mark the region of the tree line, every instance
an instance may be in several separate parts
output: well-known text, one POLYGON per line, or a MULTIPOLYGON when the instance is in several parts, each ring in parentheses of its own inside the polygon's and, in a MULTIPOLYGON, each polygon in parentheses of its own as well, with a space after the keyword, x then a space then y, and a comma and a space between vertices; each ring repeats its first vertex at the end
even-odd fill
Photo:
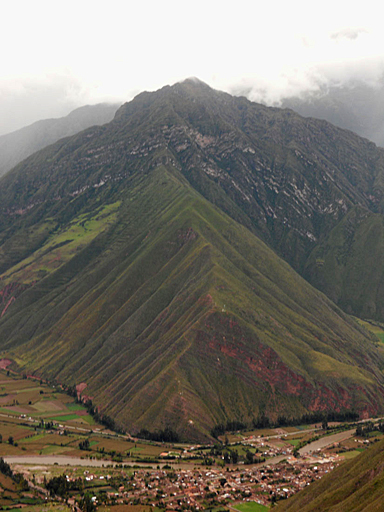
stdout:
POLYGON ((177 432, 176 432, 169 427, 164 428, 166 429, 151 432, 146 429, 142 429, 137 433, 137 437, 142 439, 155 441, 158 442, 169 442, 171 443, 180 442, 180 438, 177 432))
POLYGON ((251 423, 247 423, 240 421, 229 421, 225 423, 220 423, 211 429, 211 435, 215 438, 225 434, 225 432, 254 429, 274 428, 304 424, 336 422, 351 422, 359 420, 359 414, 355 411, 347 410, 345 411, 333 411, 323 412, 321 411, 303 414, 301 417, 288 417, 284 415, 281 415, 274 421, 264 414, 263 414, 256 419, 253 419, 251 423))

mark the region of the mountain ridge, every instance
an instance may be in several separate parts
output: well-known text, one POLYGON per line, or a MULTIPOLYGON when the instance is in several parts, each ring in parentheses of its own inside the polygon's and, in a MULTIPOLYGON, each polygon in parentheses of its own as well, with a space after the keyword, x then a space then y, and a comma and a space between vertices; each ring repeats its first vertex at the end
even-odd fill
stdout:
POLYGON ((67 116, 59 118, 54 118, 41 120, 13 132, 0 136, 0 177, 6 173, 20 162, 37 151, 53 143, 62 138, 73 135, 93 125, 101 125, 111 121, 119 105, 103 103, 95 105, 87 105, 76 109, 70 112, 67 116))

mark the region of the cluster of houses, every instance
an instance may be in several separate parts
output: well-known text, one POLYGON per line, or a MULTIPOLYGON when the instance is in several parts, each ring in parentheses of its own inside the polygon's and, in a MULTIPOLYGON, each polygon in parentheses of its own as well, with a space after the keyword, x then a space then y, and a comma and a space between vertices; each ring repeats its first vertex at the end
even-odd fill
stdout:
MULTIPOLYGON (((203 510, 208 506, 223 505, 239 502, 253 501, 266 505, 272 501, 287 498, 332 470, 340 460, 337 456, 328 458, 320 457, 309 457, 305 459, 296 459, 292 456, 277 464, 262 466, 241 466, 234 468, 182 469, 139 469, 134 471, 133 476, 125 469, 120 469, 119 476, 107 474, 101 476, 85 471, 84 476, 85 482, 97 484, 94 489, 101 488, 102 481, 109 484, 119 481, 119 486, 104 493, 104 500, 118 504, 146 504, 163 506, 168 510, 177 510, 186 509, 203 510)), ((101 499, 96 491, 93 500, 97 502, 101 499)), ((73 478, 68 474, 67 479, 73 478)))

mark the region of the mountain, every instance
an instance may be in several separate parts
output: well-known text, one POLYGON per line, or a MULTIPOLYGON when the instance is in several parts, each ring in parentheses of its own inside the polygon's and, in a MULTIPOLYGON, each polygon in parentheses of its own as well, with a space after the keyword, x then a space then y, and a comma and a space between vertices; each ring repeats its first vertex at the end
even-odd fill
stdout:
POLYGON ((296 416, 310 410, 356 410, 365 415, 384 410, 383 351, 377 340, 301 277, 266 242, 300 268, 316 245, 355 208, 380 208, 383 152, 370 143, 322 121, 306 120, 292 112, 271 109, 214 90, 194 79, 151 93, 142 93, 118 110, 111 124, 92 127, 70 138, 63 139, 26 159, 0 180, 0 306, 0 341, 3 354, 13 359, 20 369, 70 385, 83 383, 84 392, 109 415, 131 431, 171 427, 184 438, 206 439, 212 426, 232 419, 249 422, 262 414, 296 416))
POLYGON ((90 106, 91 105, 81 107, 69 113, 66 117, 42 120, 11 133, 0 136, 0 177, 20 162, 35 152, 51 144, 64 137, 70 136, 94 125, 101 125, 111 121, 120 105, 114 104, 99 104, 90 106))
POLYGON ((288 500, 280 502, 276 508, 276 512, 291 511, 309 512, 321 510, 323 512, 379 512, 383 510, 384 464, 384 441, 382 440, 357 457, 342 464, 320 480, 312 484, 288 500))
POLYGON ((337 126, 350 130, 361 136, 369 139, 384 148, 384 87, 382 83, 375 85, 370 85, 361 81, 356 80, 346 84, 333 84, 325 87, 321 87, 318 91, 305 93, 299 97, 289 97, 282 100, 282 107, 292 109, 301 115, 307 117, 313 117, 326 120, 337 126))
POLYGON ((371 319, 384 320, 384 268, 383 261, 384 239, 384 225, 382 213, 375 213, 356 205, 342 220, 316 247, 312 252, 306 263, 304 275, 313 285, 320 289, 348 313, 356 314, 361 317, 371 319))
MULTIPOLYGON (((332 258, 327 256, 334 229, 341 230, 347 216, 353 216, 353 211, 359 211, 358 219, 366 219, 365 223, 383 218, 383 192, 384 150, 348 131, 341 130, 324 121, 303 118, 290 110, 270 108, 214 91, 207 86, 192 81, 177 90, 172 90, 172 109, 177 116, 187 121, 187 127, 168 129, 167 142, 188 182, 206 198, 260 237, 300 273, 347 311, 355 315, 384 321, 383 301, 382 258, 376 258, 373 267, 367 266, 360 272, 365 261, 372 261, 372 254, 380 255, 384 244, 381 235, 370 237, 370 243, 357 246, 353 235, 348 235, 351 242, 335 267, 332 258), (325 255, 316 258, 320 246, 325 255), (196 96, 193 102, 187 95, 193 92, 196 96), (345 276, 340 284, 340 275, 345 276), (363 290, 369 290, 368 297, 363 290)), ((164 88, 156 98, 149 94, 142 95, 119 111, 118 115, 121 120, 135 108, 161 109, 162 117, 170 91, 164 88)), ((353 226, 353 231, 365 232, 359 221, 353 226)))

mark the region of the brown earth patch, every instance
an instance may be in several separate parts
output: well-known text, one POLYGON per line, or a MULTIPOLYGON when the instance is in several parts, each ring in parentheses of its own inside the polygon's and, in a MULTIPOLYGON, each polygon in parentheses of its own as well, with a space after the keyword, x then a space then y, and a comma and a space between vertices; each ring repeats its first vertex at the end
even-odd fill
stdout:
POLYGON ((78 394, 83 392, 87 386, 88 385, 84 382, 81 383, 77 385, 76 386, 76 390, 78 394))
POLYGON ((7 409, 12 412, 26 413, 30 413, 32 410, 32 408, 28 408, 19 406, 11 406, 7 407, 7 409))
MULTIPOLYGON (((52 401, 44 401, 44 409, 51 411, 62 411, 63 409, 63 408, 59 403, 52 401)), ((38 407, 35 408, 38 410, 38 407)))
POLYGON ((3 358, 5 359, 0 359, 0 369, 6 369, 11 363, 12 365, 12 361, 8 359, 3 358))
POLYGON ((79 411, 75 411, 75 414, 78 416, 86 416, 88 415, 88 411, 84 410, 77 410, 79 411))
POLYGON ((0 404, 4 404, 11 400, 15 399, 18 396, 15 394, 11 394, 9 395, 5 395, 7 396, 0 397, 0 404))

